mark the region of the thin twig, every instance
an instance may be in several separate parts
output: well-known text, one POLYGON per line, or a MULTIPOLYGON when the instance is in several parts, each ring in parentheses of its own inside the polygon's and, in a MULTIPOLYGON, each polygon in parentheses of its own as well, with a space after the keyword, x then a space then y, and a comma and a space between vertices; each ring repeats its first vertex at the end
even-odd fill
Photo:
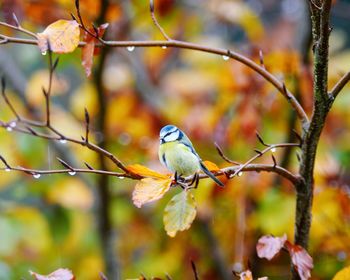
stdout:
POLYGON ((291 147, 289 146, 299 147, 299 143, 279 143, 281 144, 277 144, 271 145, 266 148, 256 155, 251 158, 243 164, 230 176, 231 178, 235 176, 240 172, 243 171, 244 168, 255 160, 260 157, 264 154, 271 150, 282 147, 291 147))
POLYGON ((167 41, 171 41, 171 39, 166 33, 157 20, 155 16, 154 9, 154 0, 150 0, 150 9, 151 17, 153 22, 159 30, 163 36, 167 41))
POLYGON ((349 81, 350 79, 350 71, 348 72, 342 76, 342 77, 336 84, 332 89, 330 93, 329 94, 330 98, 332 98, 334 100, 349 81))
MULTIPOLYGON (((247 57, 238 53, 224 49, 206 46, 193 43, 175 40, 165 41, 105 41, 99 38, 100 44, 96 44, 96 47, 104 47, 102 46, 111 47, 164 47, 162 46, 194 50, 209 53, 216 54, 222 56, 228 56, 233 59, 242 63, 256 72, 275 87, 288 101, 296 112, 298 117, 301 121, 304 128, 307 128, 309 121, 308 117, 303 108, 291 92, 284 87, 282 82, 277 79, 274 75, 247 57)), ((0 36, 7 40, 6 43, 16 43, 37 45, 37 40, 32 40, 9 37, 2 35, 0 36)), ((80 42, 79 47, 85 46, 87 42, 80 42)))
POLYGON ((21 119, 19 115, 7 97, 6 92, 6 87, 5 78, 3 77, 1 77, 1 93, 3 97, 3 98, 10 109, 16 117, 19 122, 21 119))
POLYGON ((85 121, 86 130, 85 137, 85 142, 88 143, 89 141, 89 129, 90 119, 89 114, 86 108, 84 109, 85 121))
POLYGON ((224 160, 228 162, 236 165, 240 165, 241 164, 228 158, 223 152, 220 146, 215 142, 214 144, 219 154, 224 160))
MULTIPOLYGON (((35 38, 36 39, 38 38, 36 34, 28 30, 23 28, 19 25, 18 20, 17 21, 18 26, 16 26, 0 21, 0 25, 11 29, 19 31, 28 35, 35 38)), ((16 17, 15 17, 16 19, 18 18, 16 17)))
POLYGON ((191 260, 191 267, 194 275, 194 279, 197 280, 199 280, 198 272, 197 271, 196 266, 193 260, 191 260))

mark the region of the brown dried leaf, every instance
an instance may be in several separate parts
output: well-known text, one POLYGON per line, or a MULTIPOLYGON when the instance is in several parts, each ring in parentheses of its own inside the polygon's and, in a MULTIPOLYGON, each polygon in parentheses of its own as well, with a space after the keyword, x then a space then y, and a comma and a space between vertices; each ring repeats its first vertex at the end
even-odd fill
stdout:
POLYGON ((33 277, 34 275, 34 279, 39 280, 74 280, 75 278, 71 271, 69 269, 65 269, 62 268, 58 269, 48 275, 42 275, 32 271, 29 271, 29 272, 33 277))
POLYGON ((298 245, 291 244, 289 241, 286 241, 285 246, 288 251, 289 251, 292 261, 293 264, 298 272, 299 276, 302 280, 306 280, 310 278, 311 276, 311 271, 313 268, 313 260, 312 258, 304 248, 298 245))
MULTIPOLYGON (((86 32, 85 31, 84 40, 86 44, 82 49, 82 65, 88 78, 91 74, 91 72, 93 64, 93 56, 98 54, 99 50, 99 48, 95 48, 95 46, 98 41, 98 40, 86 32)), ((99 37, 101 38, 104 34, 109 24, 105 23, 106 24, 103 24, 97 28, 98 36, 99 37)), ((94 34, 95 34, 95 30, 92 28, 90 28, 89 31, 94 34)))
POLYGON ((274 237, 269 235, 263 236, 260 238, 256 246, 257 253, 260 258, 265 258, 269 260, 271 260, 283 247, 287 239, 287 237, 285 233, 282 237, 274 237))
POLYGON ((80 33, 79 24, 74 20, 59 20, 49 25, 42 33, 37 33, 38 39, 38 46, 41 52, 44 53, 48 50, 48 42, 49 42, 51 50, 56 53, 69 53, 74 51, 78 47, 80 39, 80 33))
POLYGON ((160 199, 169 189, 171 185, 172 180, 168 178, 166 179, 162 179, 144 178, 139 181, 136 185, 134 190, 132 194, 132 199, 135 206, 139 208, 144 204, 147 203, 160 199))

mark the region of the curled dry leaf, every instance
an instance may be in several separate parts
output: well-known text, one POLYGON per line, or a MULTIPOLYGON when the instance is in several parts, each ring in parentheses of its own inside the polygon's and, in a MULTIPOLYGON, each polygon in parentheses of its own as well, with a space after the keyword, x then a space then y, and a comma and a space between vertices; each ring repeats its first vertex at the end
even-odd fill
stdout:
POLYGON ((257 253, 260 258, 265 258, 269 260, 271 260, 283 247, 287 239, 287 237, 285 233, 282 237, 274 237, 270 235, 263 236, 259 239, 257 244, 256 247, 257 253))
MULTIPOLYGON (((83 38, 86 43, 84 47, 82 49, 82 65, 88 78, 91 74, 91 72, 93 64, 93 56, 98 54, 98 47, 96 50, 95 46, 98 41, 97 39, 86 32, 85 33, 84 38, 83 38)), ((101 25, 96 29, 91 28, 88 30, 93 34, 97 33, 99 34, 95 34, 100 38, 103 36, 109 24, 106 23, 101 25)))
POLYGON ((145 166, 138 164, 133 164, 135 165, 131 165, 127 166, 127 169, 131 172, 138 175, 145 177, 150 177, 160 179, 169 179, 170 177, 170 176, 163 174, 157 172, 145 166))
POLYGON ((62 268, 58 269, 48 275, 42 275, 32 271, 29 271, 29 272, 33 277, 34 275, 34 279, 39 280, 74 280, 75 278, 72 272, 68 269, 65 269, 62 268))
POLYGON ((48 50, 48 44, 50 44, 51 51, 58 53, 69 53, 74 51, 78 47, 80 40, 80 33, 79 24, 74 20, 59 20, 49 25, 42 33, 37 33, 38 41, 38 47, 42 53, 46 53, 48 50))
POLYGON ((166 232, 169 236, 174 237, 178 231, 184 231, 190 227, 196 215, 196 204, 193 196, 190 191, 185 190, 178 194, 173 197, 167 205, 164 212, 163 220, 166 232))
POLYGON ((292 262, 298 272, 299 276, 302 280, 306 280, 310 278, 311 276, 311 271, 313 268, 313 260, 312 258, 304 248, 298 245, 291 244, 289 241, 286 241, 285 246, 287 250, 288 250, 292 260, 292 262))
POLYGON ((134 190, 132 194, 132 199, 135 206, 139 208, 144 204, 147 203, 160 199, 169 189, 171 185, 172 180, 168 178, 166 179, 162 179, 144 178, 139 181, 136 185, 134 190))

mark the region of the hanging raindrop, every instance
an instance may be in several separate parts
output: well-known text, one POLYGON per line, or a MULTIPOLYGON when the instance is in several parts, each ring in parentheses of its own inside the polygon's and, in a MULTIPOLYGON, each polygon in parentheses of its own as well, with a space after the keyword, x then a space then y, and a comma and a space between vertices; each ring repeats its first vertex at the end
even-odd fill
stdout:
POLYGON ((167 46, 162 46, 162 49, 167 49, 167 46))
POLYGON ((6 168, 5 170, 6 172, 10 172, 12 170, 10 168, 6 168))
POLYGON ((276 148, 274 146, 271 150, 272 153, 276 152, 276 148))
POLYGON ((243 172, 241 171, 239 172, 238 173, 237 175, 239 176, 239 177, 243 175, 243 172))
POLYGON ((7 129, 7 131, 11 132, 13 130, 12 127, 9 126, 5 129, 7 129))
POLYGON ((127 49, 129 52, 133 52, 135 48, 135 46, 128 46, 127 49))
POLYGON ((225 55, 222 56, 222 57, 224 61, 230 60, 229 59, 230 57, 225 55))
POLYGON ((67 143, 67 140, 65 139, 60 139, 60 141, 59 139, 60 143, 65 144, 67 143))
POLYGON ((42 51, 41 53, 44 57, 47 53, 47 51, 42 51))
POLYGON ((15 123, 17 122, 11 122, 10 125, 11 128, 15 128, 17 124, 15 123))
POLYGON ((72 176, 73 176, 77 173, 74 171, 69 171, 68 174, 72 176))
POLYGON ((121 176, 117 178, 121 179, 124 179, 126 177, 123 176, 121 176))
POLYGON ((33 174, 33 176, 35 179, 39 179, 41 176, 41 174, 33 174))

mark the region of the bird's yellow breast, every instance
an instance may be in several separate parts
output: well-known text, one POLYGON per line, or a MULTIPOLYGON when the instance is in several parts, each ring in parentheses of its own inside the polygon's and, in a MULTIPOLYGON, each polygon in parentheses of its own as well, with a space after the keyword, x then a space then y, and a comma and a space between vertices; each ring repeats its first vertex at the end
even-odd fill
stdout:
POLYGON ((193 174, 200 169, 199 160, 197 156, 193 154, 190 148, 183 144, 175 141, 161 144, 159 148, 159 157, 160 161, 164 163, 170 171, 176 172, 181 176, 188 176, 193 174))

